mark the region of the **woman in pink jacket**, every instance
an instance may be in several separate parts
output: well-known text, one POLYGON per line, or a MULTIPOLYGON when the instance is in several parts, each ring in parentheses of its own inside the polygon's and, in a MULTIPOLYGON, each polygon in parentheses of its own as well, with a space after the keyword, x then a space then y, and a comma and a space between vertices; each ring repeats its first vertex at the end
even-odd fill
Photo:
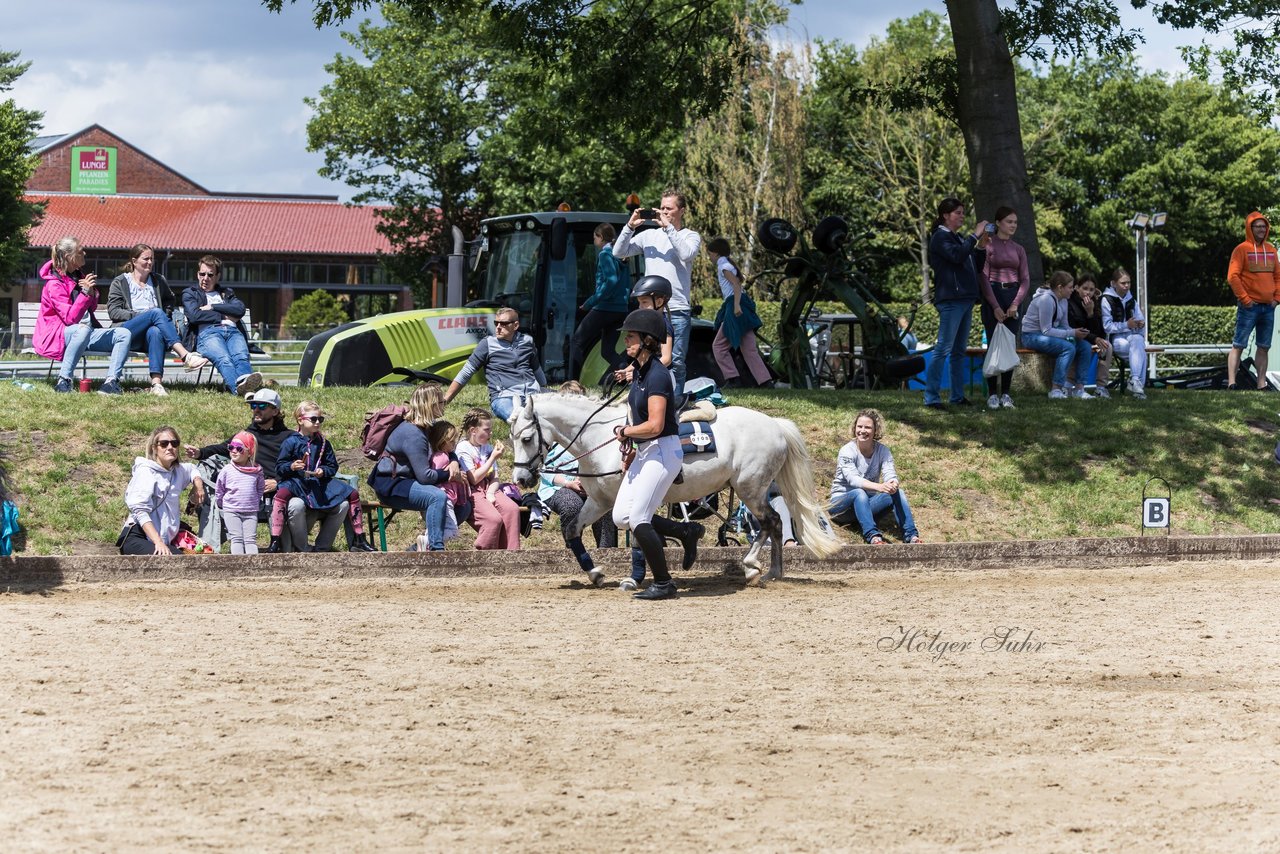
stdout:
POLYGON ((33 345, 37 353, 51 359, 62 359, 55 392, 71 392, 75 366, 86 350, 110 353, 108 377, 98 393, 112 395, 121 394, 119 379, 129 352, 131 333, 124 327, 102 328, 94 316, 98 301, 95 274, 91 272, 83 275, 78 281, 72 277, 84 263, 84 254, 77 237, 63 237, 52 247, 51 260, 42 267, 40 275, 44 282, 34 336, 33 345))

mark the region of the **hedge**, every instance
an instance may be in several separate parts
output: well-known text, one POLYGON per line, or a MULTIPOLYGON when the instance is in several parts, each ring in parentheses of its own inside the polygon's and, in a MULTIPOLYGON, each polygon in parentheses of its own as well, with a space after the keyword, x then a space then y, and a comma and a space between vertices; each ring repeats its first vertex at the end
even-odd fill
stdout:
MULTIPOLYGON (((1151 340, 1159 344, 1222 344, 1230 342, 1235 324, 1235 306, 1163 306, 1157 305, 1152 309, 1150 321, 1151 340)), ((916 313, 912 330, 922 345, 937 340, 937 314, 932 306, 922 306, 916 313)), ((771 343, 775 337, 780 308, 779 302, 759 301, 756 306, 763 323, 759 336, 771 343)), ((1225 363, 1225 355, 1199 354, 1183 356, 1163 356, 1158 360, 1161 368, 1225 363)), ((975 307, 969 342, 970 346, 981 346, 983 333, 979 310, 975 307)), ((822 313, 847 313, 849 308, 838 302, 818 302, 815 307, 822 313)), ((904 303, 888 303, 885 307, 896 316, 910 316, 912 305, 904 303)))

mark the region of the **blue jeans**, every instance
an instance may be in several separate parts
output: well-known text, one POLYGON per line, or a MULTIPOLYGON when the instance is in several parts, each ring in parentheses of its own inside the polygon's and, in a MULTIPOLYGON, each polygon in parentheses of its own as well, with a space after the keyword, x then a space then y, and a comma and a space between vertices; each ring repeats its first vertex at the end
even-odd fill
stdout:
POLYGON ((1053 337, 1038 333, 1024 333, 1023 338, 1025 347, 1054 356, 1055 360, 1052 378, 1053 385, 1060 388, 1065 386, 1068 367, 1075 361, 1075 375, 1082 386, 1092 355, 1092 348, 1085 339, 1053 337))
POLYGON ((72 380, 76 365, 86 351, 110 353, 108 379, 119 380, 130 349, 130 332, 122 327, 100 328, 94 329, 85 324, 77 324, 64 328, 64 339, 65 347, 63 360, 59 368, 59 378, 72 380))
POLYGON ((673 383, 674 391, 678 403, 687 375, 686 363, 691 333, 692 315, 691 311, 670 311, 670 319, 674 333, 672 363, 673 383))
POLYGON ((876 493, 871 495, 861 488, 853 488, 838 498, 830 507, 830 517, 835 524, 847 524, 852 521, 849 517, 849 510, 860 525, 865 542, 870 542, 872 538, 881 534, 876 524, 876 517, 891 507, 902 531, 904 541, 919 535, 905 493, 900 487, 895 494, 876 493))
POLYGON ((220 324, 211 324, 202 329, 198 334, 197 349, 214 363, 231 393, 235 394, 237 380, 252 372, 247 342, 237 327, 220 324))
POLYGON ((1275 307, 1255 302, 1247 308, 1238 299, 1237 308, 1236 323, 1232 343, 1233 348, 1244 349, 1247 345, 1250 333, 1256 329, 1256 347, 1266 349, 1270 347, 1273 335, 1275 307))
POLYGON ((521 401, 521 398, 509 396, 491 398, 490 408, 493 415, 501 420, 509 422, 511 415, 516 404, 521 401))
POLYGON ((417 511, 421 513, 425 524, 430 550, 435 551, 444 549, 443 536, 448 498, 439 487, 414 482, 409 485, 409 495, 405 497, 378 494, 379 501, 384 505, 395 509, 417 511))
POLYGON ((963 399, 966 381, 967 358, 965 352, 972 320, 973 299, 939 300, 935 305, 939 315, 939 334, 927 372, 924 402, 930 404, 941 402, 940 391, 944 360, 950 359, 950 402, 955 403, 963 399))
POLYGON ((149 373, 154 376, 162 376, 164 367, 164 356, 167 350, 179 341, 175 326, 161 308, 152 308, 138 314, 118 325, 131 331, 130 349, 136 351, 144 351, 148 353, 149 373))

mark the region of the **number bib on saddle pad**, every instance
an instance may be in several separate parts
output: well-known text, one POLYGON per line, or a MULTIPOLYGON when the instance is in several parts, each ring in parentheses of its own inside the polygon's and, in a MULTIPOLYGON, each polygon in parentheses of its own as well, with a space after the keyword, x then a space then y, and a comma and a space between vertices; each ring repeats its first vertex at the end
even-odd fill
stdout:
POLYGON ((715 440, 709 424, 701 421, 679 423, 679 436, 683 452, 686 457, 693 454, 714 454, 716 450, 715 440))

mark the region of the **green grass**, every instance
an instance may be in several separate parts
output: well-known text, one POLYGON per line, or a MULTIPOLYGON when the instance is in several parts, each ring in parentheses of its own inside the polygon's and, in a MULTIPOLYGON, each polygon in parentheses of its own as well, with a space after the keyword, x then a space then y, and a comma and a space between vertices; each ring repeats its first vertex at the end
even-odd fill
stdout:
MULTIPOLYGON (((1280 428, 1280 394, 1152 390, 1143 404, 1123 397, 1107 401, 1050 401, 1041 396, 1019 395, 1017 410, 989 412, 983 406, 939 412, 923 408, 918 392, 783 391, 730 393, 731 401, 797 421, 808 440, 818 489, 825 497, 839 447, 848 441, 848 427, 858 409, 874 405, 885 415, 889 443, 922 533, 929 542, 1136 536, 1143 488, 1154 475, 1164 478, 1171 488, 1174 534, 1272 533, 1277 527, 1276 466, 1271 458, 1280 428)), ((248 423, 248 409, 241 401, 212 389, 187 390, 175 384, 168 399, 139 393, 113 399, 95 394, 55 395, 46 383, 26 392, 6 382, 0 384, 0 443, 27 530, 26 554, 98 553, 114 541, 125 514, 123 495, 133 461, 151 430, 160 423, 176 426, 185 444, 207 444, 223 440, 248 423)), ((368 472, 357 449, 364 412, 405 399, 406 388, 343 389, 307 390, 331 416, 326 431, 338 448, 342 470, 368 472)), ((446 414, 457 423, 466 408, 487 403, 483 387, 468 387, 446 414)), ((391 542, 404 547, 416 533, 411 522, 396 521, 391 542)), ((532 546, 561 547, 552 527, 534 536, 532 546)), ((291 411, 304 392, 284 387, 285 408, 291 411)), ((1149 491, 1162 495, 1164 487, 1154 482, 1149 491)))

